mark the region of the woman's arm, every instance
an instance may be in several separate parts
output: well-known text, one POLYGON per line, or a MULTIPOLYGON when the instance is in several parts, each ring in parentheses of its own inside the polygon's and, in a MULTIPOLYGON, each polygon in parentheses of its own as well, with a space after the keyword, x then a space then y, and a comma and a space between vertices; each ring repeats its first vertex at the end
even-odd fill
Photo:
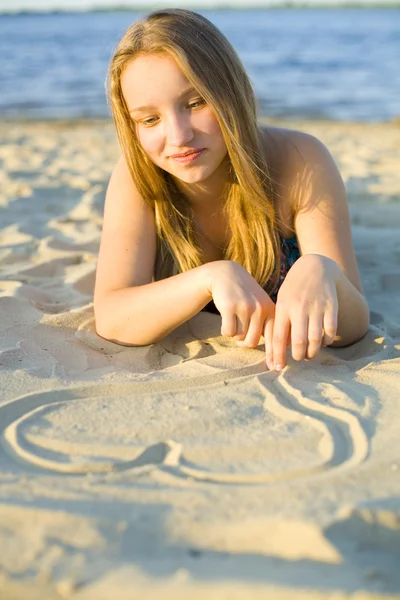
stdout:
POLYGON ((133 345, 145 345, 157 341, 201 310, 212 298, 210 291, 210 265, 205 265, 161 281, 153 282, 154 268, 156 252, 156 233, 153 213, 140 196, 132 180, 125 162, 122 157, 114 169, 108 186, 105 203, 102 234, 96 274, 94 305, 97 332, 100 336, 120 344, 133 345))
POLYGON ((156 342, 196 314, 212 299, 221 313, 221 335, 232 336, 245 334, 251 347, 257 346, 261 337, 265 320, 273 313, 275 306, 267 294, 242 266, 230 260, 214 261, 169 278, 152 282, 156 250, 156 234, 153 213, 138 194, 125 164, 121 158, 111 177, 106 196, 102 236, 97 269, 94 303, 97 333, 102 337, 123 345, 146 345, 156 342))
POLYGON ((335 335, 329 335, 329 345, 342 346, 352 344, 364 336, 369 326, 369 309, 361 285, 352 240, 348 204, 343 182, 333 159, 324 145, 312 136, 299 132, 290 132, 291 148, 281 184, 282 201, 289 203, 292 210, 294 227, 299 243, 302 256, 291 269, 278 295, 272 345, 275 364, 285 365, 286 347, 291 334, 292 352, 295 359, 315 356, 322 341, 316 339, 319 327, 316 316, 325 310, 322 305, 331 306, 329 287, 334 283, 337 298, 332 297, 336 307, 337 318, 328 319, 335 322, 335 335))
POLYGON ((325 146, 317 139, 306 134, 298 134, 296 144, 298 149, 300 163, 304 166, 298 170, 296 189, 294 197, 294 224, 302 255, 317 253, 334 260, 340 268, 336 286, 338 297, 338 324, 335 341, 331 345, 342 346, 351 344, 363 337, 369 327, 369 310, 362 288, 352 240, 350 218, 347 198, 344 184, 334 160, 325 146))
POLYGON ((96 308, 96 330, 100 336, 122 345, 147 345, 157 342, 177 327, 198 313, 212 298, 209 288, 210 276, 210 267, 215 263, 209 263, 169 278, 143 285, 109 291, 98 300, 96 308))

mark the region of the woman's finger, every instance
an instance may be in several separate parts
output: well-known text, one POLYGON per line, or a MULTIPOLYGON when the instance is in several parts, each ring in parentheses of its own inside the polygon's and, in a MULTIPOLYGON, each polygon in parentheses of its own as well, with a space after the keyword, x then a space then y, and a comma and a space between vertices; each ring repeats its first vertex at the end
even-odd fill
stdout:
POLYGON ((293 359, 297 361, 303 360, 306 356, 308 341, 308 334, 309 318, 306 313, 301 313, 296 315, 295 319, 291 322, 291 351, 293 359))
POLYGON ((238 346, 249 347, 256 347, 260 343, 260 339, 263 332, 264 321, 264 317, 257 313, 253 313, 247 332, 246 336, 242 341, 238 341, 238 346))
POLYGON ((316 356, 321 347, 323 335, 323 319, 322 314, 318 313, 310 315, 309 319, 308 328, 308 339, 306 353, 306 358, 310 359, 316 356))
POLYGON ((246 315, 237 313, 236 316, 236 332, 233 336, 235 340, 239 341, 243 341, 244 340, 246 336, 248 331, 249 321, 248 317, 246 315))
POLYGON ((272 342, 273 348, 274 366, 275 370, 281 370, 286 364, 286 352, 289 336, 291 324, 286 309, 280 308, 279 299, 276 307, 274 325, 272 342))
POLYGON ((268 369, 271 370, 274 368, 273 343, 274 316, 274 312, 267 316, 264 326, 264 338, 266 357, 266 361, 268 369))
POLYGON ((326 346, 331 344, 334 340, 336 336, 337 329, 338 323, 338 306, 337 302, 336 302, 326 309, 323 318, 323 331, 324 329, 323 344, 326 346))
POLYGON ((221 317, 222 321, 221 326, 221 336, 231 337, 236 334, 237 326, 236 317, 235 313, 230 311, 225 312, 221 312, 221 317))

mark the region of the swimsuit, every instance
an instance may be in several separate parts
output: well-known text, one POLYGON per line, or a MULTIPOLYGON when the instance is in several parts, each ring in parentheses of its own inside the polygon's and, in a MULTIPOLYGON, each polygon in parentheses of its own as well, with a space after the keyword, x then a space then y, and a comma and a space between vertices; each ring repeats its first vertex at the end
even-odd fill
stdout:
MULTIPOLYGON (((277 296, 279 289, 283 282, 289 270, 300 256, 300 252, 296 236, 289 238, 280 237, 281 247, 280 251, 281 255, 281 262, 279 280, 275 288, 271 294, 269 294, 272 301, 276 303, 277 296)), ((213 301, 210 301, 202 310, 211 313, 220 314, 213 301)))

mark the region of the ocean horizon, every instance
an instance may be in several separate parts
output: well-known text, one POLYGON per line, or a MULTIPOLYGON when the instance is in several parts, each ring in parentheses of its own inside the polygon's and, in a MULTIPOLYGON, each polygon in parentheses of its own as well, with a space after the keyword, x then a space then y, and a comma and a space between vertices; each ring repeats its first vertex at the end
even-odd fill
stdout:
MULTIPOLYGON (((236 11, 279 9, 376 9, 400 9, 400 0, 385 0, 381 1, 377 0, 362 0, 358 2, 353 0, 312 1, 292 0, 287 1, 283 0, 278 0, 266 2, 262 4, 256 2, 239 4, 238 2, 219 0, 219 2, 212 7, 206 6, 204 2, 197 5, 194 4, 190 6, 190 10, 236 11)), ((140 4, 136 3, 134 7, 131 5, 121 3, 117 5, 98 5, 69 8, 14 8, 0 9, 0 15, 41 14, 80 13, 105 12, 137 12, 153 10, 154 5, 144 3, 140 4)), ((163 4, 158 3, 156 8, 162 8, 163 4)), ((174 3, 174 7, 179 7, 179 1, 174 3)), ((182 3, 182 7, 187 8, 187 3, 182 3)))

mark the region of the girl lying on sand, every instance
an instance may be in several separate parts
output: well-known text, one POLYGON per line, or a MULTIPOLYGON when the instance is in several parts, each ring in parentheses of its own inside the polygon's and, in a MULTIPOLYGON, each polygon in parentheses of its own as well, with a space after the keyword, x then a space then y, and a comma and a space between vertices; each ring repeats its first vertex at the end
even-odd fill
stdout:
POLYGON ((234 338, 241 347, 257 347, 263 335, 268 368, 279 370, 285 366, 288 344, 294 359, 314 358, 322 345, 342 346, 352 344, 365 335, 369 324, 369 311, 361 285, 352 242, 348 205, 343 182, 332 158, 324 145, 313 136, 294 130, 258 125, 254 92, 239 57, 221 32, 203 16, 187 10, 172 9, 155 11, 128 28, 112 58, 109 75, 109 96, 122 155, 113 171, 106 195, 103 229, 96 276, 94 304, 97 334, 122 345, 146 345, 156 342, 203 309, 221 314, 221 335, 234 338))

